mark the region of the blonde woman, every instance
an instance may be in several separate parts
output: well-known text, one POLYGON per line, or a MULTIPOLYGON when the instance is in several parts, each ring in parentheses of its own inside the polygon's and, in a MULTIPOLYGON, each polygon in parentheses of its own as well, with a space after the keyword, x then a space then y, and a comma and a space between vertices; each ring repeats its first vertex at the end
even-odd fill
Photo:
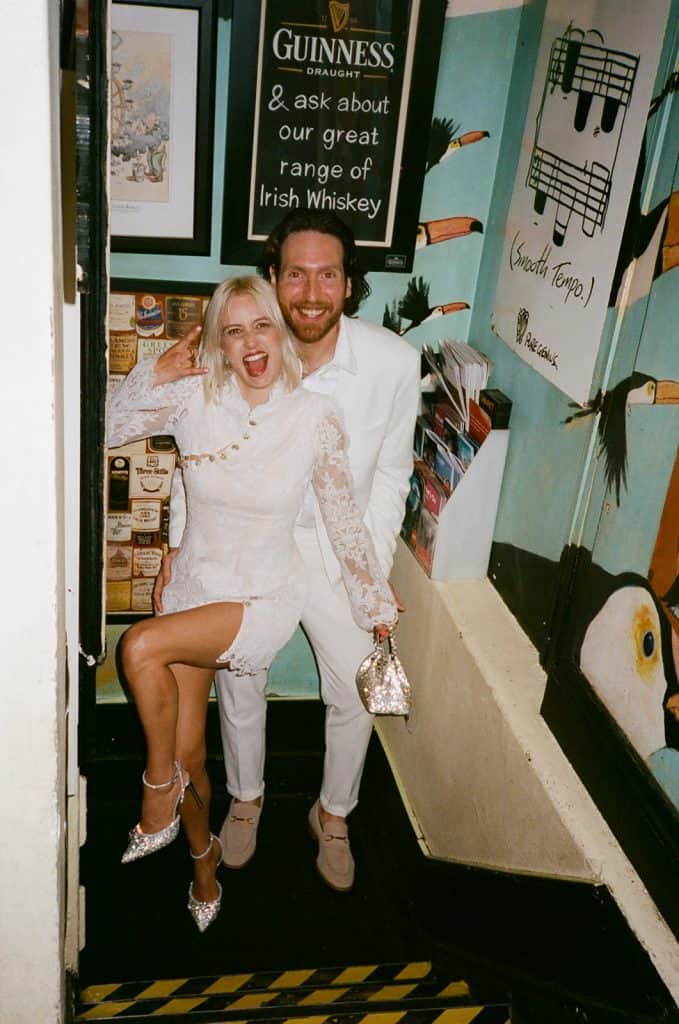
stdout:
POLYGON ((210 784, 205 769, 205 722, 209 691, 215 668, 227 667, 244 677, 256 675, 268 666, 296 629, 306 592, 304 568, 294 540, 294 526, 308 485, 313 486, 338 560, 357 625, 368 631, 394 624, 398 612, 353 497, 340 418, 331 398, 300 388, 300 365, 271 285, 259 277, 243 277, 226 280, 216 290, 207 309, 198 357, 185 339, 157 359, 140 362, 113 394, 109 409, 109 445, 115 446, 158 433, 175 435, 187 498, 187 522, 170 581, 163 593, 163 615, 136 623, 122 638, 122 663, 143 725, 147 747, 140 823, 131 831, 123 861, 130 861, 161 849, 177 836, 181 817, 194 861, 194 877, 189 889, 189 909, 201 932, 217 917, 222 891, 215 875, 222 857, 219 842, 209 831, 210 784))

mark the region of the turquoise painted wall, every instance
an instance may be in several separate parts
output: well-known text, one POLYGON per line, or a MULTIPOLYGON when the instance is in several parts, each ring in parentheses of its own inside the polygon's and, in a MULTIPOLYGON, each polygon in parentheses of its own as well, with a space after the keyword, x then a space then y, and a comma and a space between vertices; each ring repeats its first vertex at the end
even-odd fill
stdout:
MULTIPOLYGON (((532 76, 532 65, 540 35, 544 4, 534 4, 524 9, 504 124, 503 157, 498 169, 492 201, 493 216, 486 233, 483 257, 473 309, 469 340, 489 355, 495 364, 493 383, 513 398, 512 435, 494 539, 557 561, 564 543, 577 542, 594 549, 596 561, 611 572, 630 570, 646 575, 679 435, 679 407, 635 409, 628 422, 629 464, 627 496, 618 509, 605 492, 602 461, 587 462, 595 422, 585 417, 566 426, 562 423, 573 411, 567 397, 519 359, 492 331, 491 322, 504 236, 504 221, 511 196, 532 76), (577 506, 581 485, 586 500, 577 506)), ((608 311, 590 395, 606 382, 607 363, 610 359, 609 389, 635 368, 658 378, 676 378, 679 372, 675 332, 670 327, 679 315, 676 270, 656 280, 649 297, 636 301, 619 323, 616 309, 608 311)), ((648 207, 677 187, 677 151, 679 144, 679 111, 675 100, 663 132, 657 115, 649 131, 648 165, 657 174, 648 207)), ((677 26, 679 5, 673 1, 654 94, 660 91, 677 60, 677 26)))

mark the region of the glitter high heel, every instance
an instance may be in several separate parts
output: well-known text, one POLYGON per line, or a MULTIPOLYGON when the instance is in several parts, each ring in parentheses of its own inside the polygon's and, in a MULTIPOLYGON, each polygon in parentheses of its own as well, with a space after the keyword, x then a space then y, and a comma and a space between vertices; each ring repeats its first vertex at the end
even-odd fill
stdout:
POLYGON ((179 782, 180 792, 175 806, 173 819, 169 825, 154 833, 144 833, 138 824, 129 832, 128 845, 121 859, 122 863, 128 863, 141 858, 157 851, 170 844, 178 835, 180 824, 179 809, 184 799, 186 789, 190 791, 199 807, 203 808, 203 803, 192 782, 189 773, 183 773, 180 763, 176 760, 174 774, 168 782, 157 784, 148 783, 145 770, 142 776, 143 785, 147 788, 154 790, 166 789, 179 782))
MULTIPOLYGON (((219 882, 215 879, 218 892, 217 897, 211 901, 201 901, 196 899, 193 894, 193 881, 190 885, 188 893, 189 897, 187 907, 193 918, 196 925, 202 934, 216 918, 220 910, 222 897, 222 888, 219 882)), ((203 853, 196 855, 189 851, 193 860, 199 860, 209 855, 213 848, 213 844, 220 841, 214 835, 210 834, 210 841, 208 847, 203 853)), ((222 852, 220 843, 220 853, 217 863, 217 868, 221 862, 222 852)))

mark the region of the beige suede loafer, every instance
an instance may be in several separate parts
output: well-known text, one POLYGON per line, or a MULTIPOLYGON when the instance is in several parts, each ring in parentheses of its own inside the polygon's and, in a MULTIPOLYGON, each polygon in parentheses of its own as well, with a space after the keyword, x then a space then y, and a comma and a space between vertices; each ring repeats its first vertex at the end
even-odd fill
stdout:
POLYGON ((355 867, 350 847, 346 822, 329 820, 324 827, 321 825, 319 809, 321 804, 317 800, 310 811, 308 819, 310 830, 319 845, 319 850, 316 865, 321 876, 328 885, 337 891, 344 892, 350 890, 353 884, 355 867))
POLYGON ((256 848, 257 830, 262 808, 252 801, 238 801, 234 798, 231 802, 229 810, 221 829, 219 837, 223 851, 222 862, 227 867, 236 869, 244 867, 252 858, 256 848))

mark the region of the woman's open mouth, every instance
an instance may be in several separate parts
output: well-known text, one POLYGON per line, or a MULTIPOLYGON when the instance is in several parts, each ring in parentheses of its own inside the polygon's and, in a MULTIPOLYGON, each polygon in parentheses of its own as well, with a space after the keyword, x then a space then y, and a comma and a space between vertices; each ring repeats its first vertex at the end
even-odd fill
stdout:
POLYGON ((268 354, 264 352, 257 352, 248 355, 243 358, 243 362, 246 372, 250 378, 255 378, 261 377, 265 372, 268 364, 268 354))

